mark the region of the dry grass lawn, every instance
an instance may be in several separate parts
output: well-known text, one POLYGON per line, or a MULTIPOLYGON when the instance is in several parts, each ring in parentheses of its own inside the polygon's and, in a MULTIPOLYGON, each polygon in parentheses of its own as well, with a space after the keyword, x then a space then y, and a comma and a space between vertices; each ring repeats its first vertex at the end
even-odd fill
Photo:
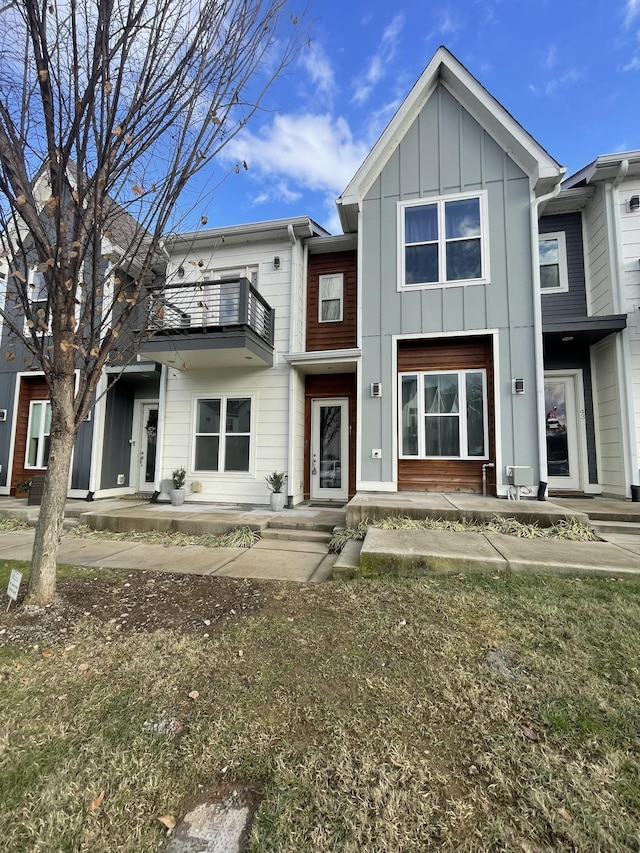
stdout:
MULTIPOLYGON (((215 630, 121 632, 89 616, 48 648, 0 647, 0 847, 12 853, 84 851, 97 853, 157 851, 166 832, 158 818, 169 813, 179 818, 189 797, 203 789, 247 788, 259 793, 260 801, 248 849, 252 853, 451 851, 639 851, 640 822, 640 583, 632 582, 479 577, 463 579, 445 578, 413 580, 384 579, 317 586, 268 585, 263 608, 215 630)), ((123 583, 112 571, 108 583, 123 583)))

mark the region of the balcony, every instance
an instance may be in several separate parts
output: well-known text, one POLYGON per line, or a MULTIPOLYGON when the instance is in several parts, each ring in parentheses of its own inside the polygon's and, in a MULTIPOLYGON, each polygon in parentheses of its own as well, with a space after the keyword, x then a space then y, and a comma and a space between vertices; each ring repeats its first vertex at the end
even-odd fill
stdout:
POLYGON ((149 313, 147 327, 152 336, 141 345, 140 354, 157 362, 182 369, 273 366, 274 311, 245 277, 239 279, 150 288, 149 313))

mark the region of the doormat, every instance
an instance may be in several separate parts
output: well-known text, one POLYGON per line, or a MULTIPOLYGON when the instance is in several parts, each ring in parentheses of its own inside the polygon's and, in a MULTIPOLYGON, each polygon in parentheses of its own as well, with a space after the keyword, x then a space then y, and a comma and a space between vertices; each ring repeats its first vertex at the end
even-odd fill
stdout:
POLYGON ((595 496, 582 493, 569 492, 557 491, 548 491, 549 498, 581 499, 589 500, 593 500, 595 496))
POLYGON ((314 502, 309 502, 308 506, 315 508, 321 508, 340 509, 346 507, 346 502, 324 501, 312 501, 314 502))

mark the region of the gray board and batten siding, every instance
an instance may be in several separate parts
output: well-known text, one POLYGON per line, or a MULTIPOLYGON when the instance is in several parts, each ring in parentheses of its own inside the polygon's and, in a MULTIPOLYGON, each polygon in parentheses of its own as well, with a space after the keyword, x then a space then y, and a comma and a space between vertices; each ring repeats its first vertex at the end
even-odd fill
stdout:
MULTIPOLYGON (((393 373, 393 336, 467 332, 486 329, 499 329, 499 356, 494 368, 501 405, 496 432, 502 448, 502 463, 538 467, 535 386, 533 285, 532 280, 530 178, 443 86, 439 83, 364 198, 362 216, 362 388, 378 380, 388 389, 397 380, 393 373), (398 263, 398 202, 482 190, 488 193, 489 283, 460 286, 434 287, 399 293, 397 289, 398 263), (511 377, 524 378, 528 392, 515 398, 511 392, 511 377)), ((362 481, 392 481, 392 440, 397 421, 390 392, 381 400, 362 395, 362 481), (382 460, 371 460, 371 448, 382 447, 382 460)))

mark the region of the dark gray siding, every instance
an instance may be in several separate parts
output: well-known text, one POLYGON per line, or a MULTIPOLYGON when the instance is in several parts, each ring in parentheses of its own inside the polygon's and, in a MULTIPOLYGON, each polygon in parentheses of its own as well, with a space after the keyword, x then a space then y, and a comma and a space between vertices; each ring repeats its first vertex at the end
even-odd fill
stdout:
POLYGON ((79 429, 74 447, 74 451, 71 476, 71 488, 76 489, 88 489, 89 483, 93 430, 93 420, 82 424, 79 429))
POLYGON ((117 479, 118 474, 125 474, 125 485, 129 484, 131 446, 129 442, 132 432, 133 409, 135 394, 134 386, 121 382, 116 382, 108 393, 104 425, 104 441, 101 489, 110 489, 118 486, 117 479))
POLYGON ((587 313, 582 225, 581 213, 569 213, 542 217, 539 224, 540 234, 556 232, 565 232, 569 291, 562 293, 542 294, 542 304, 543 322, 586 317, 587 313))
POLYGON ((15 391, 15 373, 0 373, 0 408, 6 409, 7 413, 6 421, 0 423, 0 463, 1 467, 0 476, 0 486, 6 486, 10 460, 9 456, 12 433, 13 414, 15 391))

